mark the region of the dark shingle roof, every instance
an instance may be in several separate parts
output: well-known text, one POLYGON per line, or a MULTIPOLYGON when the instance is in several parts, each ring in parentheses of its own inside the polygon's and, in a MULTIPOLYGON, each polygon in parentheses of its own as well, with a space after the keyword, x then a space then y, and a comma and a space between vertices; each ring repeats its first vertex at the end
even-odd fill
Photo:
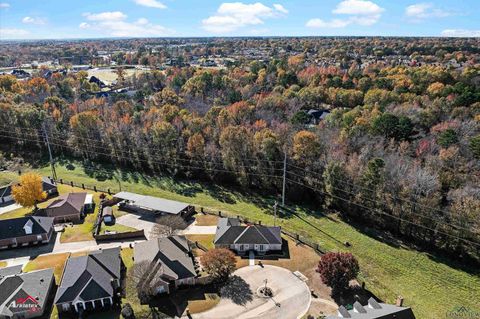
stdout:
POLYGON ((48 205, 47 209, 65 207, 63 206, 68 205, 72 207, 79 213, 80 213, 85 202, 86 196, 87 198, 87 193, 71 193, 63 195, 62 195, 48 205))
POLYGON ((153 263, 158 263, 162 265, 161 269, 164 275, 171 279, 179 279, 188 278, 196 276, 196 273, 190 248, 188 242, 184 236, 172 236, 164 238, 159 238, 135 244, 134 257, 136 263, 146 262, 153 263))
POLYGON ((61 283, 55 297, 55 304, 60 303, 80 301, 85 301, 109 297, 113 297, 115 292, 112 283, 112 279, 120 279, 122 262, 120 255, 120 248, 112 248, 91 252, 88 256, 70 257, 67 261, 61 283))
POLYGON ((47 302, 52 284, 54 280, 53 269, 45 269, 26 273, 16 274, 8 277, 0 278, 0 318, 11 318, 18 309, 14 309, 9 307, 13 301, 25 300, 27 302, 30 300, 38 305, 39 308, 43 311, 47 302))
POLYGON ((53 218, 49 217, 30 216, 28 217, 24 217, 2 220, 0 220, 0 240, 14 238, 24 236, 26 235, 24 228, 25 224, 30 221, 33 223, 32 231, 32 235, 38 235, 48 233, 53 226, 53 218))
POLYGON ((260 225, 253 225, 241 226, 238 219, 226 218, 221 218, 218 223, 214 243, 227 245, 234 244, 282 244, 281 233, 281 227, 268 227, 260 225))

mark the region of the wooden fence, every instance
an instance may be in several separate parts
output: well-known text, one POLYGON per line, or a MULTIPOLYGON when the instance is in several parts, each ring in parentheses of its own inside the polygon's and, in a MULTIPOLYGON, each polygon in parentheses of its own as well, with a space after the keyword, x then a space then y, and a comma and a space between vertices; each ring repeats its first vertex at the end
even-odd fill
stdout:
MULTIPOLYGON (((282 226, 282 234, 287 236, 298 242, 308 246, 315 250, 319 254, 323 254, 327 251, 321 245, 309 237, 287 230, 282 226)), ((80 188, 85 189, 92 190, 96 192, 102 192, 111 195, 117 192, 109 188, 105 190, 95 185, 86 185, 83 183, 76 183, 73 181, 64 181, 63 179, 59 179, 55 181, 62 184, 80 188)), ((215 211, 217 212, 207 210, 201 207, 200 211, 205 214, 213 215, 221 217, 225 217, 238 218, 241 222, 253 224, 262 225, 262 221, 260 220, 257 221, 246 218, 239 215, 235 215, 227 213, 220 211, 215 211)), ((104 235, 96 235, 99 236, 106 236, 104 235)))
POLYGON ((138 230, 136 231, 126 232, 111 234, 100 234, 95 236, 95 240, 98 241, 112 241, 124 239, 139 238, 145 237, 144 230, 138 230))

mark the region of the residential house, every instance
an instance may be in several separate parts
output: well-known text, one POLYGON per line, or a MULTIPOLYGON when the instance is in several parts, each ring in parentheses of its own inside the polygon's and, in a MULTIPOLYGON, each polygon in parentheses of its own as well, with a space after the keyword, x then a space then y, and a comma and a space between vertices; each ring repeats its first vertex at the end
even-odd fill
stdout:
POLYGON ((23 274, 21 265, 0 269, 0 318, 26 319, 31 318, 38 318, 43 316, 49 312, 49 298, 54 282, 54 276, 53 269, 46 269, 24 273, 23 274))
POLYGON ((121 192, 112 196, 118 201, 120 201, 119 206, 124 209, 141 213, 146 213, 162 215, 177 215, 182 217, 185 219, 189 218, 195 211, 194 206, 181 202, 150 196, 141 195, 128 192, 121 192))
POLYGON ((158 294, 165 293, 170 294, 174 288, 186 285, 192 285, 196 284, 197 275, 194 262, 193 255, 187 240, 184 236, 169 236, 171 237, 159 238, 135 244, 134 253, 135 266, 144 263, 149 265, 145 267, 150 270, 145 275, 147 284, 155 280, 155 289, 158 294))
MULTIPOLYGON (((50 178, 44 177, 42 177, 42 185, 43 191, 47 193, 47 198, 58 195, 58 189, 56 184, 54 180, 50 178)), ((1 187, 0 188, 0 204, 10 203, 14 201, 12 194, 12 184, 11 184, 1 187)))
POLYGON ((282 250, 281 227, 269 227, 261 225, 242 225, 238 219, 234 218, 220 218, 218 222, 214 242, 215 248, 228 248, 235 251, 240 254, 245 254, 246 252, 253 251, 259 254, 264 254, 269 251, 278 251, 282 250))
POLYGON ((68 193, 61 196, 48 205, 40 214, 50 217, 54 217, 54 223, 69 222, 80 222, 84 216, 86 214, 92 211, 93 207, 93 195, 86 193, 68 193))
POLYGON ((66 312, 81 313, 88 310, 101 309, 111 307, 117 303, 121 289, 122 274, 126 271, 120 255, 120 247, 94 251, 85 256, 73 257, 68 258, 64 270, 61 281, 55 297, 54 302, 59 312, 66 312))
POLYGON ((49 243, 54 230, 53 225, 53 218, 36 216, 31 216, 27 217, 23 217, 3 220, 0 220, 0 249, 15 248, 15 247, 49 243))
POLYGON ((330 114, 330 111, 325 109, 321 110, 315 109, 312 109, 308 110, 307 114, 310 118, 310 124, 317 125, 323 120, 330 114))
POLYGON ((372 296, 368 301, 368 305, 362 306, 357 300, 353 305, 352 310, 348 310, 343 306, 338 307, 338 314, 335 316, 327 316, 327 319, 339 319, 343 318, 360 319, 415 319, 412 309, 409 307, 402 307, 402 302, 397 300, 397 305, 386 304, 377 302, 372 296))

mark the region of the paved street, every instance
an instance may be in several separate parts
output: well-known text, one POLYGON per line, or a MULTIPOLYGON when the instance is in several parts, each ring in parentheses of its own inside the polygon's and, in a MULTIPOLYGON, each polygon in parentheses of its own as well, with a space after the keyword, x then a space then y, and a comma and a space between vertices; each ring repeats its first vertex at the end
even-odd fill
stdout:
POLYGON ((307 285, 288 270, 280 267, 265 265, 263 269, 259 266, 244 267, 236 271, 233 275, 241 278, 231 292, 232 298, 222 298, 219 304, 214 308, 203 313, 192 315, 193 319, 251 319, 255 318, 270 319, 295 319, 302 318, 310 307, 311 299, 310 291, 307 285), (274 294, 273 298, 261 298, 256 295, 256 292, 259 287, 265 285, 265 280, 267 280, 267 285, 272 289, 274 294))
POLYGON ((23 206, 14 203, 13 204, 5 206, 0 206, 0 215, 20 208, 23 206))

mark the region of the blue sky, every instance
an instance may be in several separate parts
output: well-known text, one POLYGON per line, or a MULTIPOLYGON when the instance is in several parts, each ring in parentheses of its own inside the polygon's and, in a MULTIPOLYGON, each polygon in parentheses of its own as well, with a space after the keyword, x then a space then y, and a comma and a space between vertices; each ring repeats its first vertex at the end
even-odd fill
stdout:
POLYGON ((171 36, 175 37, 202 36, 311 36, 334 35, 437 36, 473 36, 480 37, 480 0, 387 0, 277 0, 241 1, 237 2, 188 0, 83 0, 79 1, 61 0, 0 0, 0 39, 100 38, 105 37, 156 37, 171 36))

